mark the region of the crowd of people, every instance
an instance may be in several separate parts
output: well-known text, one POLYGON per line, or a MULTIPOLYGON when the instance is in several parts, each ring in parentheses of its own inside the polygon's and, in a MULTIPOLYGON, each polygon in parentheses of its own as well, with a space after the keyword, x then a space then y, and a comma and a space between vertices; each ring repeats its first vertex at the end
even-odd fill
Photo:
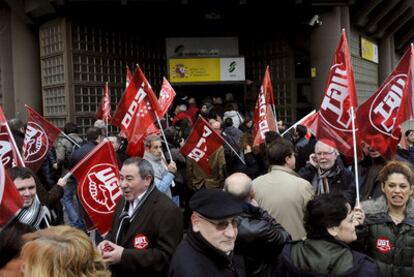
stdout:
MULTIPOLYGON (((61 137, 49 152, 40 169, 35 173, 28 168, 16 167, 10 169, 9 174, 23 200, 23 207, 17 216, 0 232, 0 276, 242 276, 414 276, 414 209, 413 202, 414 180, 414 130, 408 130, 405 135, 410 147, 399 146, 395 160, 387 161, 369 145, 363 144, 364 158, 357 163, 360 197, 356 200, 355 168, 339 151, 334 141, 309 136, 305 126, 298 125, 282 137, 286 124, 278 122, 279 132, 268 131, 264 145, 253 146, 252 117, 239 112, 237 102, 206 98, 199 106, 194 97, 176 104, 172 114, 163 121, 166 142, 159 134, 146 136, 144 157, 129 157, 126 153, 127 141, 116 134, 107 135, 103 122, 98 120, 87 131, 83 140, 76 123, 67 123, 63 129, 70 138, 61 137), (97 233, 92 239, 83 209, 76 194, 77 180, 73 177, 61 178, 103 140, 110 141, 114 148, 120 173, 120 189, 123 196, 116 206, 110 231, 105 237, 97 233), (212 174, 208 174, 192 159, 182 155, 180 150, 200 114, 227 141, 207 158, 212 174), (165 150, 168 144, 170 153, 165 150)), ((8 122, 18 146, 22 150, 24 134, 24 121, 13 119, 8 122)))

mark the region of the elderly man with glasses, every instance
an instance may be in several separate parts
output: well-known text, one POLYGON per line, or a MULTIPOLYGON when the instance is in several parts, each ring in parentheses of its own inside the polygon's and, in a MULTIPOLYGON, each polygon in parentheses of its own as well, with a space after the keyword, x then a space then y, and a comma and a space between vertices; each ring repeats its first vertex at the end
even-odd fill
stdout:
POLYGON ((301 177, 307 180, 312 184, 315 194, 317 195, 325 193, 334 193, 343 194, 347 199, 349 203, 353 206, 355 202, 356 198, 354 179, 352 172, 350 170, 346 169, 339 155, 339 153, 334 142, 329 140, 319 140, 315 146, 315 153, 311 154, 309 158, 309 161, 306 166, 301 169, 298 173, 301 177))
POLYGON ((237 215, 242 214, 242 203, 230 194, 218 189, 200 189, 191 199, 189 203, 190 207, 193 212, 191 216, 191 224, 186 237, 179 245, 171 261, 168 276, 178 276, 182 277, 191 276, 245 276, 243 259, 232 254, 238 232, 238 220, 237 215))

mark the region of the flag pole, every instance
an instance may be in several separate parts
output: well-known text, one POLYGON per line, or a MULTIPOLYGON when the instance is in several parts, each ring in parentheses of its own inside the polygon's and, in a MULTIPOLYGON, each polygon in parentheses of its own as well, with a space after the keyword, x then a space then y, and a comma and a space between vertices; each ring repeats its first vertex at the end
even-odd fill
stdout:
POLYGON ((71 142, 75 145, 80 148, 81 147, 74 139, 69 136, 64 132, 61 130, 61 134, 71 142))
POLYGON ((158 115, 156 111, 155 113, 156 117, 158 125, 159 125, 160 129, 163 139, 164 139, 168 154, 169 154, 170 161, 173 161, 172 155, 169 147, 168 142, 165 136, 165 134, 162 126, 158 115))
POLYGON ((311 116, 316 113, 316 110, 315 109, 311 111, 311 112, 301 119, 294 124, 283 132, 281 135, 282 137, 287 133, 293 128, 295 128, 295 127, 303 122, 311 116))
POLYGON ((357 151, 356 138, 355 119, 354 107, 352 105, 351 107, 352 127, 353 142, 354 154, 354 160, 355 176, 356 196, 356 207, 360 207, 359 192, 359 183, 358 170, 357 151))

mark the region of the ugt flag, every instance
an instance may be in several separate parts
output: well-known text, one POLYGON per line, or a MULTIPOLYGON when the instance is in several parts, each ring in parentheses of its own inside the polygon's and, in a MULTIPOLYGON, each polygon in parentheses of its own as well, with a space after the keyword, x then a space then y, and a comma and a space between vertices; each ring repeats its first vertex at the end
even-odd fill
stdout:
POLYGON ((3 227, 18 214, 20 210, 23 206, 23 201, 21 197, 14 184, 7 174, 4 167, 2 163, 0 163, 0 227, 3 227))
POLYGON ((359 107, 357 112, 361 137, 365 142, 380 153, 385 159, 393 159, 396 153, 399 137, 401 133, 401 124, 406 121, 414 118, 413 80, 414 76, 414 46, 412 45, 403 56, 399 63, 377 91, 365 102, 359 107))
POLYGON ((143 135, 145 135, 145 131, 156 119, 156 114, 160 111, 158 102, 150 85, 138 65, 132 80, 125 93, 122 96, 112 120, 112 125, 120 127, 121 131, 128 139, 128 141, 136 142, 140 140, 143 135))
POLYGON ((194 126, 191 133, 184 144, 179 151, 186 157, 194 160, 207 175, 211 175, 211 169, 208 162, 208 157, 220 147, 225 142, 221 135, 216 132, 202 117, 199 117, 194 126))
POLYGON ((21 167, 25 166, 22 158, 16 144, 13 136, 7 123, 6 118, 1 107, 0 108, 0 159, 6 169, 17 166, 21 167))
POLYGON ((102 98, 101 104, 96 113, 97 118, 102 120, 107 123, 111 120, 111 107, 109 93, 108 82, 106 82, 105 85, 104 94, 102 98))
POLYGON ((105 236, 111 227, 112 219, 117 202, 121 199, 122 195, 120 189, 119 172, 114 149, 111 143, 106 141, 97 146, 69 172, 74 175, 78 182, 77 192, 81 203, 89 218, 101 234, 105 236))
POLYGON ((278 132, 275 114, 273 113, 274 99, 272 86, 270 76, 269 68, 267 67, 266 71, 255 106, 253 118, 253 146, 259 145, 265 142, 265 133, 269 131, 274 131, 278 132))
MULTIPOLYGON (((355 109, 357 106, 357 101, 356 92, 352 67, 347 40, 345 31, 342 31, 342 35, 336 49, 328 77, 327 84, 320 108, 317 117, 316 125, 312 123, 312 127, 316 126, 316 129, 311 130, 319 140, 326 140, 334 142, 340 152, 347 156, 354 157, 353 144, 351 108, 355 109)), ((359 148, 359 138, 357 126, 355 126, 357 139, 356 144, 359 148)))
POLYGON ((61 130, 51 123, 44 118, 30 107, 26 105, 27 113, 28 114, 27 121, 27 126, 24 140, 23 149, 23 154, 24 164, 35 172, 39 169, 48 152, 53 145, 54 142, 61 132, 61 130))

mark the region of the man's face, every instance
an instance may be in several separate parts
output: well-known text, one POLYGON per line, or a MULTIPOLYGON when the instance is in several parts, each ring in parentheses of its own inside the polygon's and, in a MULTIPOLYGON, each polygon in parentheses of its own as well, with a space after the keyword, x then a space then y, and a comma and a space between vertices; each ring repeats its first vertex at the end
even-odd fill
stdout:
POLYGON ((152 177, 148 176, 142 179, 139 173, 139 168, 134 164, 123 165, 120 172, 120 187, 122 191, 123 195, 127 201, 131 201, 135 200, 138 196, 147 190, 151 183, 152 177))
POLYGON ((315 148, 315 152, 318 164, 321 169, 326 170, 327 170, 333 167, 335 163, 337 157, 337 153, 335 149, 332 147, 328 145, 322 143, 318 143, 315 148))
POLYGON ((414 143, 414 131, 413 131, 409 133, 407 137, 408 142, 412 144, 414 143))
POLYGON ((155 156, 155 157, 160 158, 162 154, 162 145, 160 140, 156 140, 158 141, 152 141, 150 147, 148 148, 150 153, 155 156))
POLYGON ((23 200, 23 207, 30 207, 34 200, 36 196, 36 186, 34 178, 32 177, 26 179, 22 179, 19 177, 14 180, 14 183, 19 193, 23 200))
POLYGON ((237 222, 235 217, 232 217, 220 220, 208 219, 195 212, 194 212, 192 216, 192 221, 193 231, 198 232, 214 247, 219 250, 226 253, 233 251, 238 231, 237 228, 237 222))

